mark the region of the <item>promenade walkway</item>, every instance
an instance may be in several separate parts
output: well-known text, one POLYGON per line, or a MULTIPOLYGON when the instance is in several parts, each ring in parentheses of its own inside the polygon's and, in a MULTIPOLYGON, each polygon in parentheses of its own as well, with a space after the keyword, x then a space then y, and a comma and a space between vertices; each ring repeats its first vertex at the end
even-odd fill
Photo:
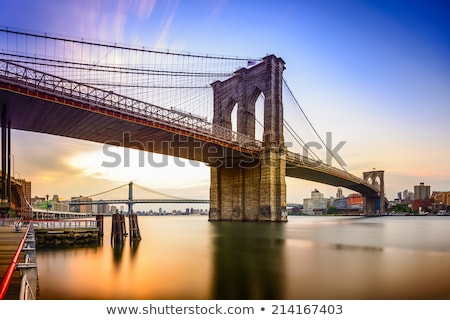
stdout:
MULTIPOLYGON (((20 231, 16 233, 13 222, 12 220, 10 223, 4 223, 0 224, 0 284, 6 272, 14 255, 21 241, 24 236, 26 229, 22 227, 20 231)), ((20 274, 19 270, 15 270, 9 288, 4 299, 7 300, 15 300, 19 299, 20 287, 21 283, 20 274)), ((22 262, 24 259, 23 254, 23 252, 18 260, 22 262)))

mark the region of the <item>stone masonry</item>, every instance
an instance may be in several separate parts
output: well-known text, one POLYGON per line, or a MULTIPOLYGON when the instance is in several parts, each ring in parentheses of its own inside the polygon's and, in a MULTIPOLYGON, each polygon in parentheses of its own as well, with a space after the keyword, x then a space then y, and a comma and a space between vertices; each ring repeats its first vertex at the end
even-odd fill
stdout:
POLYGON ((282 75, 285 62, 281 59, 269 54, 261 63, 249 68, 243 68, 235 72, 234 76, 224 81, 217 81, 212 84, 214 92, 214 116, 213 123, 232 130, 231 115, 233 109, 237 104, 237 132, 255 139, 255 103, 260 94, 264 94, 264 124, 263 143, 259 157, 256 161, 250 162, 245 157, 232 159, 223 159, 221 166, 211 167, 210 205, 209 220, 250 221, 287 221, 286 206, 286 193, 285 172, 286 160, 283 131, 282 75))

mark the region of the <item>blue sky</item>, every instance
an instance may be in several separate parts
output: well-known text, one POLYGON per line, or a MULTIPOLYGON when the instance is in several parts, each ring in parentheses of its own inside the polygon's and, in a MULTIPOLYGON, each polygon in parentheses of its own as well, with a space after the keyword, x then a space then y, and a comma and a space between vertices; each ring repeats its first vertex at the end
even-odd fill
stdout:
MULTIPOLYGON (((386 187, 389 199, 423 181, 434 190, 450 190, 450 150, 448 146, 450 111, 450 3, 446 1, 402 1, 312 0, 244 1, 226 0, 172 1, 150 0, 141 1, 71 0, 25 0, 7 1, 1 0, 0 25, 15 28, 78 38, 190 52, 257 57, 274 54, 283 58, 286 63, 285 77, 292 91, 318 132, 325 138, 326 132, 332 132, 334 141, 347 141, 340 154, 347 164, 346 170, 358 176, 373 168, 385 170, 386 187)), ((91 143, 22 132, 13 132, 15 171, 33 182, 33 195, 59 194, 63 197, 82 194, 92 194, 130 180, 135 180, 152 188, 167 192, 174 191, 190 197, 208 197, 209 171, 205 167, 180 170, 170 168, 157 170, 150 168, 102 172, 98 162, 101 146, 91 143)), ((288 202, 301 202, 316 187, 328 197, 335 194, 336 188, 288 178, 288 202)))

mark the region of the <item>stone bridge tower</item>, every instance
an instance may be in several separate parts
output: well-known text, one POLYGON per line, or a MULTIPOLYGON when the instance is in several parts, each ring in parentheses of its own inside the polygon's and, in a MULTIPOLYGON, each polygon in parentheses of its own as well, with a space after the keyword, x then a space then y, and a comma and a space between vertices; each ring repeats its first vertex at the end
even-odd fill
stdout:
POLYGON ((369 183, 380 191, 372 195, 364 195, 364 200, 363 209, 365 214, 370 215, 381 215, 385 214, 386 203, 384 185, 384 171, 372 171, 368 172, 363 172, 363 180, 369 183))
POLYGON ((261 63, 249 68, 243 68, 235 72, 234 76, 224 81, 217 81, 211 84, 214 92, 214 114, 213 123, 232 130, 231 113, 237 104, 237 132, 255 139, 255 107, 256 101, 260 94, 264 94, 264 122, 263 143, 259 159, 252 162, 246 162, 241 159, 230 159, 224 158, 223 165, 211 168, 210 205, 209 220, 266 221, 287 221, 286 204, 286 185, 285 181, 286 151, 284 144, 283 127, 282 78, 285 62, 281 59, 269 54, 261 63))

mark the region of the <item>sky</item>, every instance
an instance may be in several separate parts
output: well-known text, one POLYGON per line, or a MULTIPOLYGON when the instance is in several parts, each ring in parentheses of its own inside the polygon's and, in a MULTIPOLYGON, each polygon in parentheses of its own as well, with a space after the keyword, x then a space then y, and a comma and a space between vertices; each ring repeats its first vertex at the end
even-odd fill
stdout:
MULTIPOLYGON (((393 200, 399 191, 410 190, 421 182, 431 186, 431 190, 450 191, 450 149, 448 143, 450 132, 450 2, 435 0, 291 0, 262 1, 222 0, 174 1, 150 0, 20 0, 12 1, 0 0, 0 26, 64 36, 178 51, 249 57, 262 57, 272 53, 286 61, 284 77, 311 122, 322 137, 331 132, 335 146, 340 141, 346 142, 338 152, 346 164, 345 169, 356 176, 373 169, 385 170, 385 186, 388 199, 393 200)), ((32 196, 59 194, 61 198, 94 194, 132 181, 152 189, 182 197, 207 199, 209 195, 209 169, 202 165, 181 168, 171 165, 163 168, 137 167, 106 169, 100 165, 105 156, 100 144, 28 132, 12 131, 13 175, 32 181, 32 196)), ((327 197, 335 196, 337 188, 287 177, 287 202, 302 203, 315 187, 327 197)))

